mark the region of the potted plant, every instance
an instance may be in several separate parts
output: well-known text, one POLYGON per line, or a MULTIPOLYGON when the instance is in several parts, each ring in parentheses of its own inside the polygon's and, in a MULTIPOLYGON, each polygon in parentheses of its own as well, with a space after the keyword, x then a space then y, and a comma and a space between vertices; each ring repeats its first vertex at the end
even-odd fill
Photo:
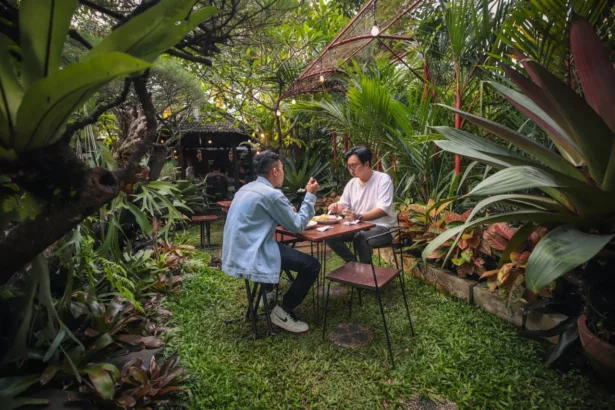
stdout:
MULTIPOLYGON (((608 378, 615 373, 615 278, 612 273, 615 259, 615 112, 615 71, 598 37, 589 22, 575 15, 570 26, 570 44, 576 73, 582 96, 543 67, 517 52, 515 56, 530 78, 518 71, 503 64, 504 71, 521 92, 497 83, 490 83, 496 90, 546 132, 559 154, 513 130, 484 118, 451 108, 455 112, 519 150, 514 150, 486 138, 448 127, 435 127, 447 139, 435 142, 441 148, 488 164, 500 170, 476 186, 467 196, 480 199, 464 224, 444 232, 432 241, 423 252, 423 259, 450 239, 460 240, 461 233, 478 225, 512 221, 525 222, 510 241, 523 244, 536 225, 547 225, 551 230, 537 245, 527 260, 526 283, 529 290, 536 292, 557 279, 571 273, 579 275, 578 289, 584 303, 580 315, 557 328, 564 332, 556 349, 557 355, 575 341, 580 333, 583 346, 595 368, 608 378), (478 218, 478 214, 488 206, 499 202, 515 205, 516 209, 510 212, 494 213, 478 218), (539 189, 544 195, 530 194, 539 189)), ((510 246, 502 257, 509 258, 515 246, 510 246)))

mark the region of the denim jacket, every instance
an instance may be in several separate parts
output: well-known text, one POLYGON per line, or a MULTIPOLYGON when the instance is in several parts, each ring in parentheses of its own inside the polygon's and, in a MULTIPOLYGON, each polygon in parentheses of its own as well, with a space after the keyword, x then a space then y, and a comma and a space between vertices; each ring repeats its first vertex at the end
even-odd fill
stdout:
POLYGON ((275 228, 278 224, 293 232, 301 233, 314 214, 315 194, 307 193, 299 211, 295 214, 289 201, 280 190, 274 188, 268 180, 259 176, 256 181, 247 184, 236 193, 228 213, 224 229, 222 252, 222 270, 230 276, 248 279, 255 282, 272 283, 278 283, 281 266, 281 259, 279 250, 274 237, 275 228))

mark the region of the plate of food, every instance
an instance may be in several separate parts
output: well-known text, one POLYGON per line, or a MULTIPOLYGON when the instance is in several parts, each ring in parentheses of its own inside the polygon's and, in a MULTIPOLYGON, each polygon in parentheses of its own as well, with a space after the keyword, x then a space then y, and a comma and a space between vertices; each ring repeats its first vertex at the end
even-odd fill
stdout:
POLYGON ((305 230, 312 229, 316 227, 317 226, 317 222, 313 220, 310 220, 307 224, 305 228, 305 230))
POLYGON ((343 220, 343 217, 334 215, 323 214, 323 215, 316 216, 312 218, 312 221, 316 221, 319 224, 334 224, 338 223, 343 220))

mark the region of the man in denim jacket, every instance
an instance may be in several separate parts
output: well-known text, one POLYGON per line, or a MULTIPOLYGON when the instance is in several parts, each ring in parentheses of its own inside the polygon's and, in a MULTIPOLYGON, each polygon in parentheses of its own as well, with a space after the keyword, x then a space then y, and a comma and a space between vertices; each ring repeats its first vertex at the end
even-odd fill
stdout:
POLYGON ((301 233, 314 214, 315 194, 320 186, 312 177, 307 185, 305 198, 298 212, 294 211, 288 200, 279 189, 284 183, 284 168, 279 155, 270 151, 265 151, 255 157, 254 166, 258 179, 244 186, 236 193, 228 214, 225 226, 222 253, 222 270, 230 276, 247 279, 252 281, 273 284, 278 282, 280 271, 286 269, 298 272, 296 278, 283 298, 282 306, 276 306, 271 313, 272 322, 285 330, 296 333, 306 332, 309 328, 307 324, 297 319, 293 311, 303 300, 316 280, 320 269, 320 264, 316 259, 295 249, 277 243, 274 238, 275 229, 278 224, 293 232, 301 233))

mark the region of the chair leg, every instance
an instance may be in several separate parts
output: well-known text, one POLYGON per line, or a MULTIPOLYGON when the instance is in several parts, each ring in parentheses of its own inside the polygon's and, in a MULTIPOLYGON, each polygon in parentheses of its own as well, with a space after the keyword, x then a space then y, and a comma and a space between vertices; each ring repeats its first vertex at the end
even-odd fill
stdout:
POLYGON ((349 320, 351 317, 352 311, 352 307, 354 295, 354 287, 351 287, 351 295, 349 307, 349 320))
POLYGON ((411 317, 406 295, 404 281, 401 277, 403 275, 403 271, 402 271, 399 276, 401 291, 402 289, 402 294, 404 299, 405 307, 407 314, 409 322, 411 334, 412 338, 414 335, 413 325, 412 322, 411 317))
POLYGON ((325 298, 325 309, 323 323, 323 333, 322 338, 324 342, 325 339, 327 321, 328 308, 329 298, 329 293, 331 285, 331 281, 329 281, 325 298))
POLYGON ((207 247, 210 248, 211 248, 211 234, 210 223, 208 220, 206 223, 207 242, 207 247))
POLYGON ((382 263, 381 254, 380 248, 377 249, 378 253, 379 264, 381 267, 382 263))
POLYGON ((386 320, 384 309, 382 303, 380 291, 377 287, 376 292, 382 318, 386 337, 387 339, 387 345, 392 366, 393 370, 395 367, 392 349, 391 346, 390 337, 386 320))
MULTIPOLYGON (((255 338, 258 337, 258 333, 256 321, 256 313, 254 309, 253 298, 252 290, 251 292, 249 281, 245 279, 245 284, 248 301, 248 311, 247 315, 251 320, 253 334, 255 338)), ((254 284, 255 288, 259 285, 258 284, 254 284)))
POLYGON ((272 322, 271 321, 269 307, 267 302, 266 293, 265 295, 266 291, 264 284, 261 284, 261 288, 260 293, 259 300, 262 300, 265 312, 265 316, 267 325, 267 334, 270 335, 274 333, 273 328, 272 322))

